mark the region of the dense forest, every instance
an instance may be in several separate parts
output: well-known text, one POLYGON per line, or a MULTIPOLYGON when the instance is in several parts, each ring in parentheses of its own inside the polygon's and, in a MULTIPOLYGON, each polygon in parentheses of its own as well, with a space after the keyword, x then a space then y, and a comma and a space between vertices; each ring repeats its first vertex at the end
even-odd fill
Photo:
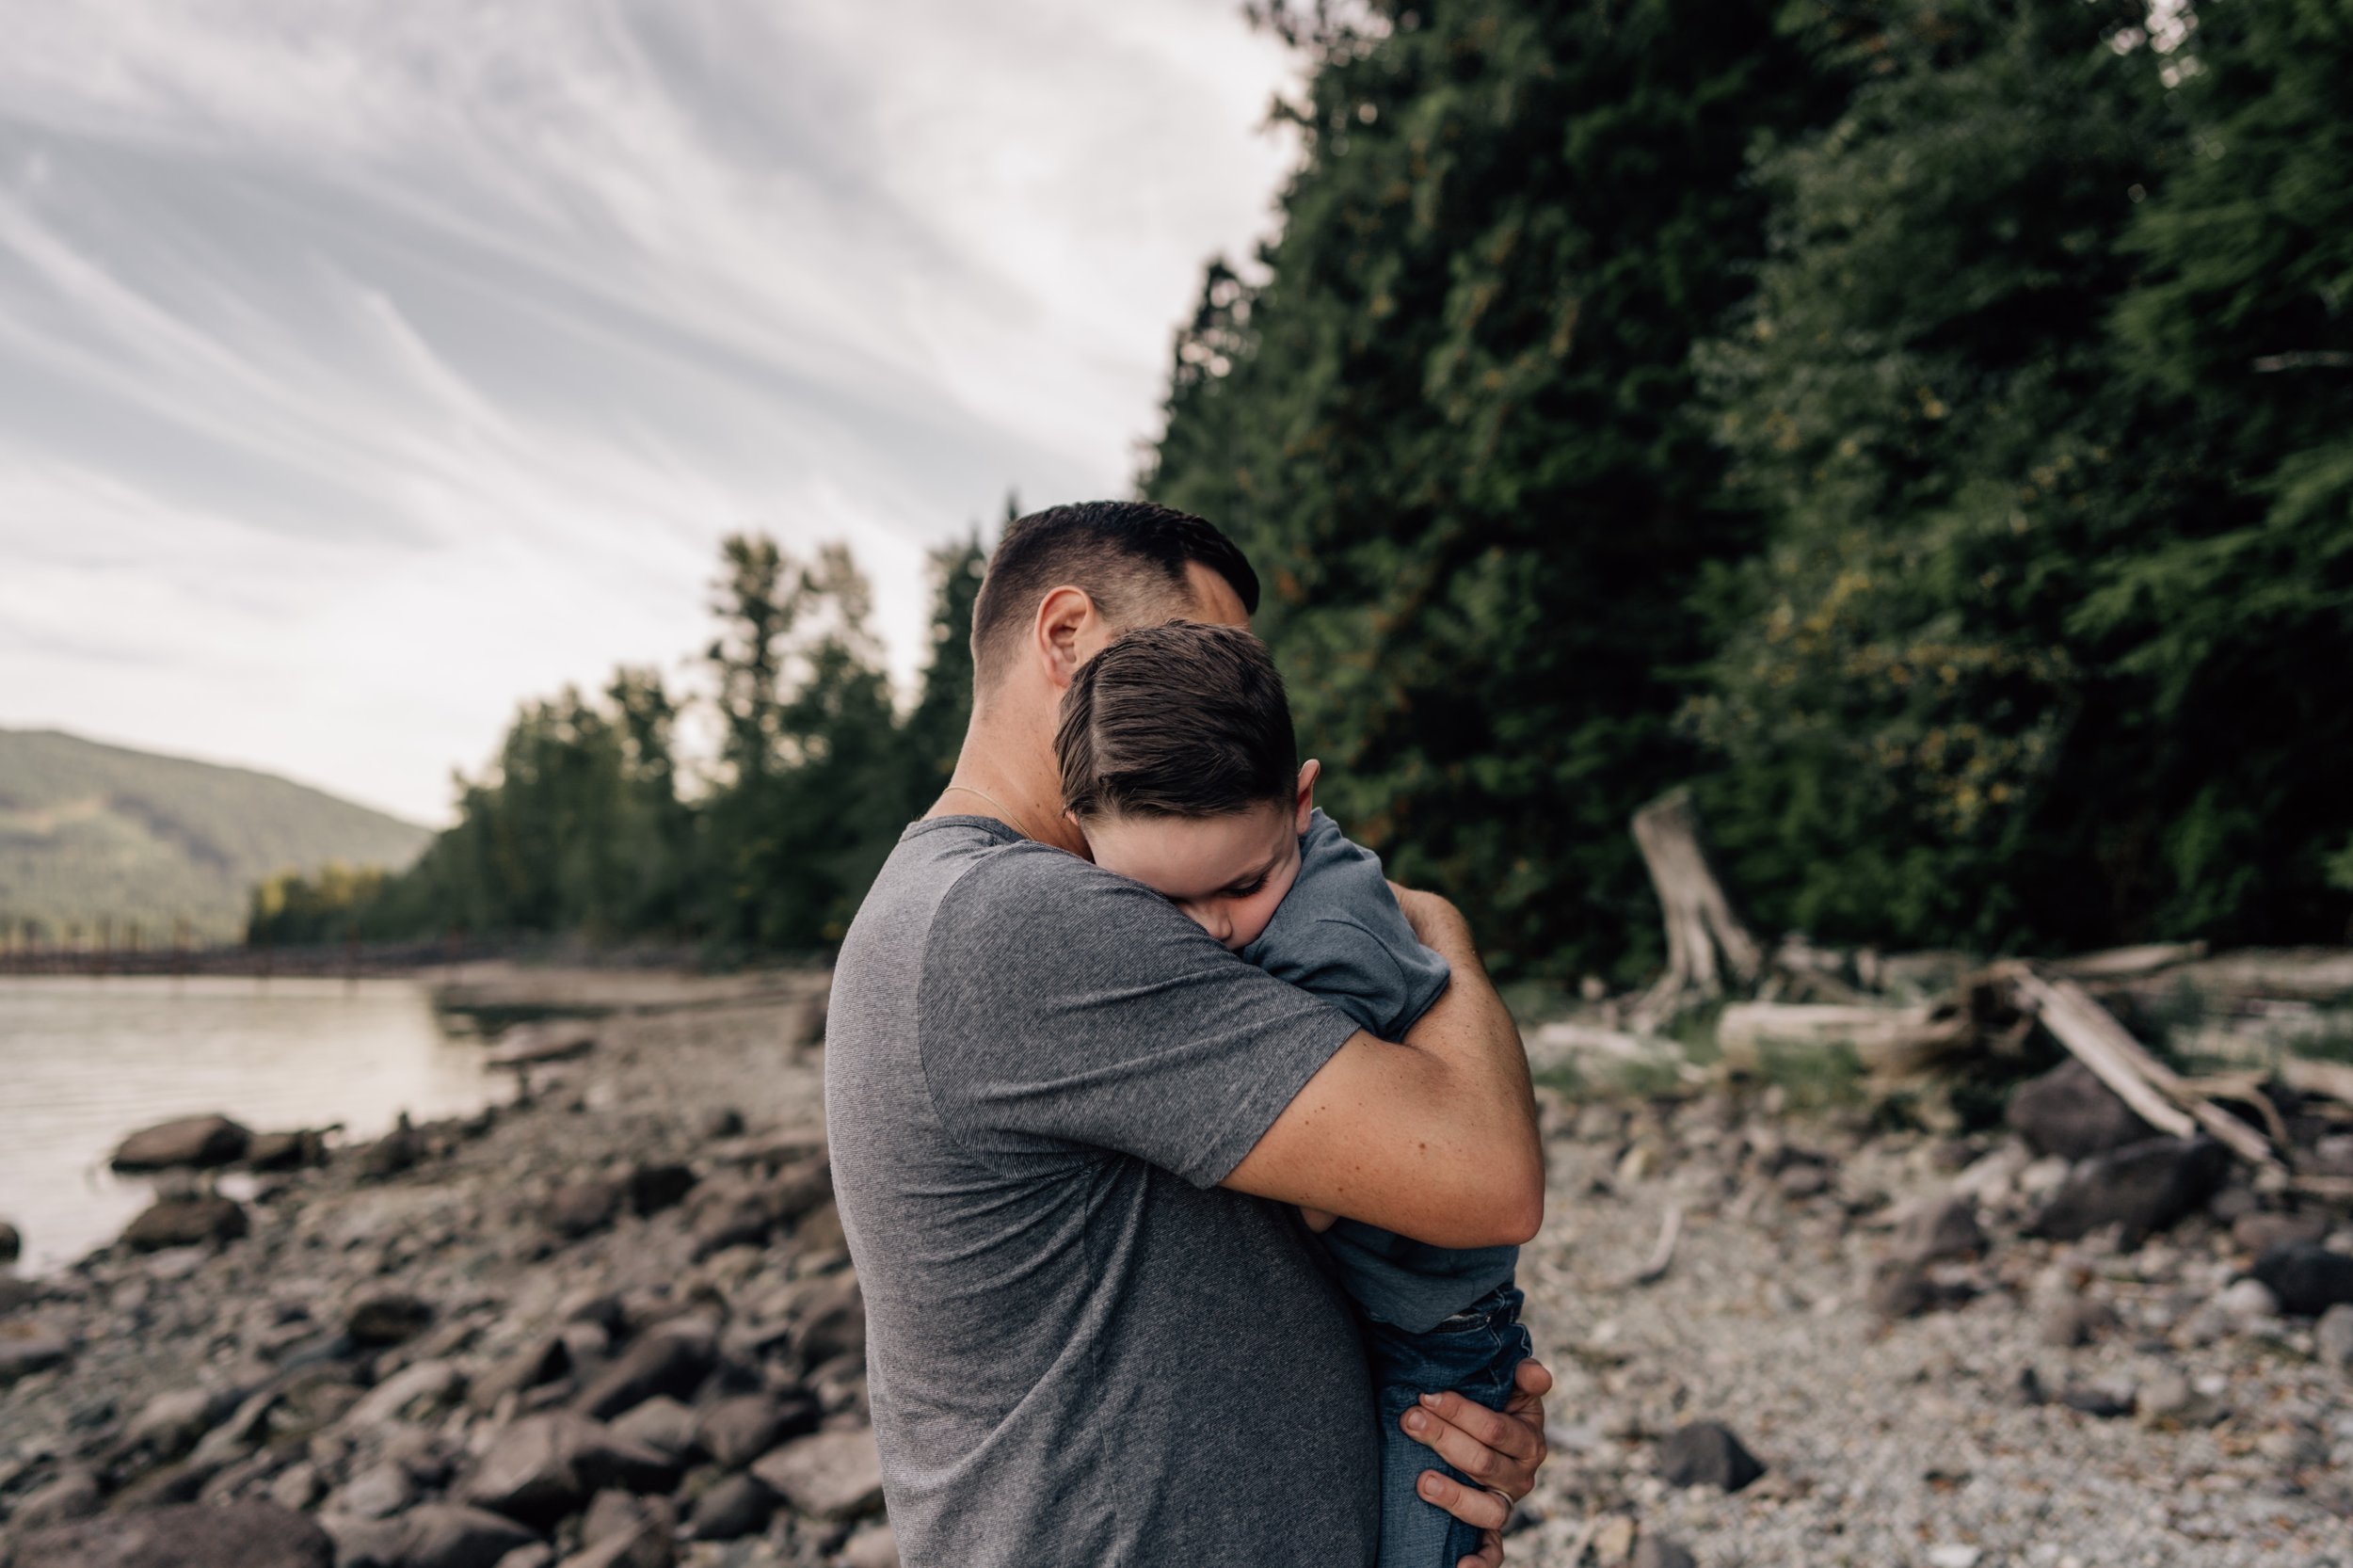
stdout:
MULTIPOLYGON (((1139 488, 1225 525, 1271 585, 1262 614, 1336 813, 1409 879, 1461 900, 1506 974, 1632 978, 1657 960, 1655 917, 1625 818, 1665 787, 1694 783, 1728 877, 1762 924, 1844 941, 2031 952, 2159 936, 2343 941, 2353 927, 2353 9, 2335 0, 1940 0, 1383 2, 1263 13, 1311 62, 1278 232, 1245 264, 1212 264, 1174 353, 1164 432, 1139 488)), ((746 538, 728 543, 709 660, 727 742, 715 777, 685 791, 673 757, 674 699, 643 672, 522 711, 492 772, 463 786, 459 823, 404 877, 335 888, 285 880, 256 893, 256 938, 437 930, 660 933, 742 951, 820 946, 837 936, 901 822, 930 796, 961 732, 976 542, 941 555, 931 671, 914 706, 897 711, 864 624, 865 587, 844 551, 800 563, 746 538)))

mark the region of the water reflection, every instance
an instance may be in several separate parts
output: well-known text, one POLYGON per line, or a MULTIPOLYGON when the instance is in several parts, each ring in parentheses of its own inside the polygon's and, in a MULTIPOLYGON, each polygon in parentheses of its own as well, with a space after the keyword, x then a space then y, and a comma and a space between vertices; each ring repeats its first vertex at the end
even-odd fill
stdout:
POLYGON ((347 1140, 379 1134, 404 1111, 419 1119, 472 1112, 495 1095, 478 1042, 445 1032, 421 986, 410 981, 210 977, 0 977, 0 1215, 24 1233, 24 1272, 54 1268, 109 1240, 149 1199, 147 1183, 113 1176, 104 1162, 125 1132, 174 1115, 221 1111, 258 1130, 345 1124, 347 1140))

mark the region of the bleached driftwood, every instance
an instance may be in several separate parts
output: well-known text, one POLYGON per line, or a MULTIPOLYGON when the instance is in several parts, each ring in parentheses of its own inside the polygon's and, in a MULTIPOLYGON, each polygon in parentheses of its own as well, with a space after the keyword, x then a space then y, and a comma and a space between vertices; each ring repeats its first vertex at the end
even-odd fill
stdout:
POLYGON ((2051 972, 2079 981, 2101 982, 2140 977, 2203 958, 2208 946, 2201 941, 2178 943, 2156 943, 2113 949, 2056 961, 2045 966, 2051 972))
POLYGON ((2323 1096, 2353 1105, 2353 1065, 2287 1055, 2276 1064, 2275 1074, 2281 1083, 2300 1094, 2323 1096))
POLYGON ((1677 788, 1636 811, 1631 825, 1660 904, 1669 951, 1668 969, 1635 1009, 1637 1025, 1648 1029, 1673 1016, 1688 1000, 1721 996, 1728 983, 1753 984, 1763 968, 1763 951, 1737 915, 1709 862, 1697 811, 1688 790, 1677 788))
POLYGON ((1667 1273, 1674 1256, 1683 1221, 1683 1209, 1681 1204, 1671 1204, 1664 1218, 1660 1234, 1648 1259, 1628 1282, 1632 1286, 1645 1286, 1656 1282, 1667 1273))
POLYGON ((1854 1050, 1857 1061, 1874 1077, 1883 1080, 1912 1076, 1963 1048, 1972 1037, 1971 1020, 1961 1013, 1929 1004, 1902 1007, 1847 1004, 1801 1004, 1750 1002, 1728 1005, 1718 1020, 1717 1038, 1728 1069, 1758 1071, 1767 1052, 1774 1048, 1817 1049, 1843 1045, 1854 1050))
POLYGON ((2036 1015, 2057 1040, 2155 1129, 2186 1138, 2201 1128, 2252 1164, 2274 1168, 2279 1164, 2268 1139, 2193 1091, 2185 1081, 2150 1053, 2074 980, 2045 977, 2024 964, 2006 968, 2021 1008, 2036 1015))

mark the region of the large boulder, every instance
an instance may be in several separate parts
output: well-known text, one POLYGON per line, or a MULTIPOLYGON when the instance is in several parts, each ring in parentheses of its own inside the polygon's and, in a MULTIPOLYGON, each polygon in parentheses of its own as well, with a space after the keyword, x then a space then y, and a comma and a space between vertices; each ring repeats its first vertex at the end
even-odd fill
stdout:
POLYGON ((815 1431, 822 1413, 814 1400, 802 1394, 786 1400, 765 1391, 728 1398, 714 1404, 701 1416, 699 1445, 722 1469, 736 1470, 746 1466, 787 1439, 815 1431))
POLYGON ((680 1471, 674 1459, 617 1435, 601 1423, 570 1412, 552 1412, 524 1417, 507 1428, 493 1443, 461 1490, 464 1500, 528 1524, 547 1525, 574 1512, 600 1488, 613 1487, 634 1492, 667 1490, 680 1471))
POLYGON ((2076 1160, 2102 1155, 2154 1137, 2156 1131, 2079 1061, 2072 1058, 2050 1071, 2021 1083, 2012 1094, 2007 1112, 2008 1122, 2038 1154, 2076 1160))
POLYGON ((135 1252, 150 1252, 172 1247, 217 1243, 243 1238, 250 1227, 243 1207, 217 1192, 162 1198, 132 1221, 120 1237, 123 1243, 135 1252))
POLYGON ((2353 1303, 2353 1257, 2313 1243, 2297 1243, 2274 1248, 2259 1258, 2252 1271, 2253 1277, 2268 1287, 2284 1315, 2316 1318, 2336 1304, 2353 1303))
POLYGON ((2034 1218, 2029 1229, 2033 1235, 2071 1241, 2110 1224, 2121 1226, 2121 1243, 2130 1249, 2194 1210, 2213 1193, 2227 1175, 2230 1156, 2220 1144, 2210 1139, 2153 1138, 2076 1164, 2034 1218))
POLYGON ((0 1551, 0 1568, 333 1568, 336 1548, 326 1531, 307 1516, 269 1503, 247 1501, 221 1506, 173 1505, 133 1513, 110 1514, 29 1532, 16 1542, 12 1556, 0 1551))
POLYGON ((213 1168, 233 1163, 246 1157, 253 1136, 248 1128, 221 1114, 184 1117, 150 1127, 133 1134, 119 1146, 110 1163, 119 1172, 147 1172, 182 1167, 213 1168))
POLYGON ((20 1257, 22 1250, 22 1237, 16 1226, 5 1221, 0 1221, 0 1265, 13 1263, 20 1257))
POLYGON ((822 1432, 792 1441, 764 1456, 752 1468, 752 1474, 804 1516, 825 1522, 847 1522, 877 1510, 882 1506, 882 1481, 878 1450, 871 1427, 822 1432))

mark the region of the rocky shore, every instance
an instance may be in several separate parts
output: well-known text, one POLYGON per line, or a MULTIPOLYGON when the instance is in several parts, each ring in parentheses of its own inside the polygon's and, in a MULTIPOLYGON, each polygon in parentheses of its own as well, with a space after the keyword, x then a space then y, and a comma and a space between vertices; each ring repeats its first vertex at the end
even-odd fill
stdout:
MULTIPOLYGON (((355 1145, 184 1124, 124 1150, 169 1190, 118 1244, 51 1278, 0 1281, 0 1568, 771 1568, 894 1563, 865 1402, 862 1307, 831 1202, 821 1117, 823 978, 520 975, 475 983, 473 1006, 599 1012, 509 1031, 496 1048, 528 1085, 515 1105, 355 1145)), ((1918 1564, 1932 1568, 2353 1564, 2352 1234, 2345 1203, 2296 1193, 2196 1140, 2155 1139, 2096 1083, 2064 1068, 2017 1096, 2001 1128, 1934 1135, 1850 1111, 1792 1112, 1777 1089, 1546 1106, 1551 1218, 1522 1263, 1535 1340, 1561 1381, 1550 1407, 1556 1459, 1513 1527, 1512 1560, 1543 1565, 1918 1564)), ((2285 1108, 2303 1170, 2353 1164, 2353 1126, 2323 1103, 2285 1108)))

